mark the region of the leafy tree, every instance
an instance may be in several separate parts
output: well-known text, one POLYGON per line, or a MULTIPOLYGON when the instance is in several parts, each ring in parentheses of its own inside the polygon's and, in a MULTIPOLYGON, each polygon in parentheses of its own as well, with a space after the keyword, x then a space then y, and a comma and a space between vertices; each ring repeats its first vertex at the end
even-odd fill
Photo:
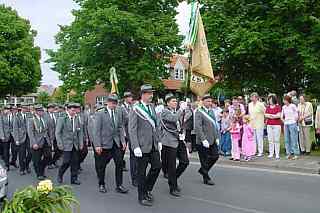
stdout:
POLYGON ((260 0, 256 1, 248 0, 204 0, 202 10, 203 17, 207 33, 207 38, 215 69, 223 76, 224 80, 222 84, 223 88, 232 88, 237 94, 237 91, 248 92, 257 91, 263 94, 269 92, 275 92, 282 95, 285 91, 294 89, 320 96, 320 87, 319 83, 320 77, 320 5, 318 0, 260 0))
POLYGON ((56 51, 48 50, 48 53, 52 58, 48 61, 53 63, 53 69, 58 72, 66 87, 70 89, 72 88, 81 93, 94 86, 97 80, 110 87, 109 76, 109 70, 112 66, 116 67, 119 80, 119 87, 120 91, 129 90, 138 90, 140 85, 147 82, 152 84, 158 88, 163 88, 161 80, 166 74, 164 65, 168 63, 170 55, 178 50, 182 40, 178 35, 178 28, 175 22, 175 17, 177 13, 175 9, 178 4, 177 0, 156 0, 152 1, 138 0, 74 0, 80 5, 80 9, 73 11, 75 18, 74 22, 69 26, 61 26, 60 31, 56 37, 56 41, 60 48, 56 51))
POLYGON ((0 97, 3 97, 9 94, 19 96, 26 93, 33 92, 39 85, 41 78, 41 73, 39 59, 40 61, 40 49, 34 45, 34 38, 36 34, 35 30, 31 30, 30 22, 18 16, 17 12, 8 7, 3 6, 5 5, 0 5, 0 97))
POLYGON ((44 91, 40 92, 39 93, 37 97, 37 103, 41 104, 46 107, 50 101, 51 100, 50 97, 47 92, 42 92, 44 91))

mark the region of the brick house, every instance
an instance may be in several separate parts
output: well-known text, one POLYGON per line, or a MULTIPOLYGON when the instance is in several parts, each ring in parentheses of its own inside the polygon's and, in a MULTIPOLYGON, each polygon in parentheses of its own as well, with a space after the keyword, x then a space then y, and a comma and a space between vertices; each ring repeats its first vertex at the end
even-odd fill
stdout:
POLYGON ((85 101, 84 101, 87 106, 87 104, 89 105, 92 107, 93 107, 97 104, 103 104, 107 97, 109 93, 104 87, 104 84, 95 84, 97 85, 93 88, 95 89, 90 90, 85 93, 85 101))
POLYGON ((179 92, 184 85, 183 85, 186 79, 188 69, 189 65, 188 58, 182 55, 174 54, 170 59, 170 64, 168 65, 169 77, 168 79, 164 79, 162 80, 166 90, 169 92, 175 93, 179 92))

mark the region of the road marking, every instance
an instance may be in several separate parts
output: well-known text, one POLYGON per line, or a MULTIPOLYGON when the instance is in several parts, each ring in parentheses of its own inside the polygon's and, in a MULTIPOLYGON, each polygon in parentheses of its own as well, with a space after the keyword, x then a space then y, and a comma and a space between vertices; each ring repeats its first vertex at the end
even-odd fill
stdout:
POLYGON ((185 198, 197 201, 203 202, 214 205, 223 207, 232 209, 238 211, 246 212, 251 213, 269 213, 267 212, 254 209, 250 209, 241 207, 226 203, 222 202, 214 201, 201 198, 190 196, 183 196, 183 198, 185 198))
MULTIPOLYGON (((235 169, 251 171, 256 171, 265 172, 281 174, 289 175, 293 175, 306 176, 320 178, 320 175, 318 174, 312 174, 299 172, 287 171, 283 171, 274 169, 258 168, 254 168, 239 166, 230 165, 226 165, 216 164, 215 167, 221 168, 232 169, 236 168, 235 169)), ((195 165, 196 165, 200 166, 200 162, 190 162, 190 164, 195 165)))

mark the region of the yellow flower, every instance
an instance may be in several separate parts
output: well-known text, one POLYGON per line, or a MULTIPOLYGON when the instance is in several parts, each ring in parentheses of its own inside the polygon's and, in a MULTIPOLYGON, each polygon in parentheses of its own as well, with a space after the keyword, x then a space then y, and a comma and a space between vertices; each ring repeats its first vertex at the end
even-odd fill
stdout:
POLYGON ((47 194, 53 190, 53 185, 51 180, 46 180, 39 182, 39 183, 37 187, 37 190, 42 193, 47 194))

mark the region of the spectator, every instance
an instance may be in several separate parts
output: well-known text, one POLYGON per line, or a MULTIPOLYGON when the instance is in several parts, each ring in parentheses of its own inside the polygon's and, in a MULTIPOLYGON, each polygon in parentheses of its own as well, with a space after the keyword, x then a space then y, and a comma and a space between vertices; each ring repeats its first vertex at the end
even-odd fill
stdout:
POLYGON ((273 158, 274 154, 277 160, 280 160, 280 146, 281 126, 281 111, 282 111, 281 107, 278 103, 278 101, 275 95, 273 94, 268 96, 268 104, 269 104, 266 110, 265 116, 267 120, 266 119, 267 128, 267 132, 269 144, 269 154, 268 158, 273 158))
POLYGON ((293 90, 287 94, 292 98, 292 103, 296 105, 297 107, 299 103, 299 101, 297 97, 297 92, 294 90, 293 90))
POLYGON ((307 102, 305 97, 304 95, 300 95, 299 99, 300 103, 298 104, 299 122, 299 138, 301 153, 304 154, 309 155, 311 150, 311 143, 310 132, 313 125, 314 116, 313 115, 313 107, 311 102, 307 102))
POLYGON ((251 101, 249 104, 249 110, 250 122, 251 126, 254 130, 254 136, 255 142, 257 146, 258 152, 258 157, 262 157, 263 155, 263 146, 264 140, 263 142, 264 130, 264 123, 265 111, 265 107, 263 103, 259 101, 258 102, 259 97, 257 93, 252 93, 251 96, 251 101))
POLYGON ((157 116, 159 116, 163 110, 164 108, 164 103, 163 99, 158 99, 158 103, 155 109, 157 116))
POLYGON ((291 160, 295 160, 299 158, 300 152, 298 146, 298 129, 297 125, 298 117, 298 110, 295 104, 292 103, 292 99, 290 96, 286 95, 283 100, 284 104, 284 105, 282 109, 281 119, 283 120, 284 124, 284 134, 287 159, 291 160))
POLYGON ((217 100, 213 100, 213 105, 212 109, 215 115, 216 121, 218 122, 219 126, 218 125, 220 131, 220 127, 222 112, 223 110, 218 106, 218 102, 217 100))
POLYGON ((224 156, 230 156, 231 152, 231 137, 230 133, 231 127, 231 120, 230 118, 228 109, 224 109, 221 121, 221 137, 220 146, 220 150, 224 156))
POLYGON ((319 147, 320 143, 320 105, 318 105, 316 110, 315 125, 315 129, 316 143, 319 147))
POLYGON ((244 105, 239 103, 238 98, 239 97, 233 97, 232 101, 232 105, 231 105, 228 107, 230 116, 233 118, 236 114, 236 111, 239 110, 240 112, 240 117, 242 118, 246 113, 244 105))
POLYGON ((230 129, 232 144, 232 157, 230 160, 236 161, 240 161, 241 147, 240 149, 241 131, 241 126, 239 120, 240 119, 237 119, 233 118, 233 120, 231 124, 231 131, 230 129))
POLYGON ((254 131, 250 124, 250 116, 246 115, 243 118, 243 126, 242 145, 242 153, 246 161, 250 161, 254 156, 256 153, 256 146, 254 140, 254 131))
POLYGON ((224 102, 224 109, 229 109, 230 105, 231 105, 231 101, 228 99, 227 98, 224 102))

